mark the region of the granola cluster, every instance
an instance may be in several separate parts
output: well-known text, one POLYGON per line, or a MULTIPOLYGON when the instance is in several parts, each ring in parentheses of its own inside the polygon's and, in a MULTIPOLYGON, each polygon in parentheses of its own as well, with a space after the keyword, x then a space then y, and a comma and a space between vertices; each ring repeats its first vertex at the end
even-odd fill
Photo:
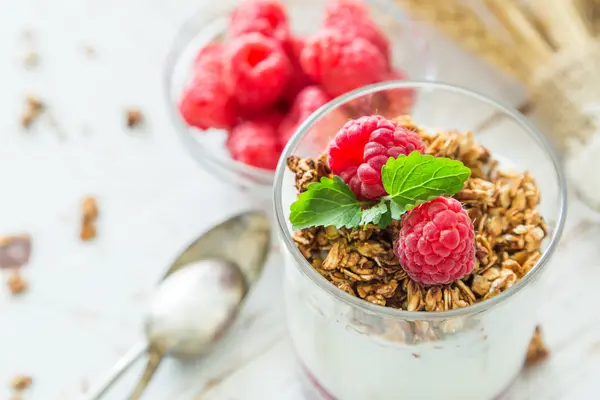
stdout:
MULTIPOLYGON (((341 290, 375 304, 412 311, 443 311, 465 307, 491 298, 507 289, 524 276, 541 257, 541 243, 547 233, 545 222, 536 209, 540 196, 537 185, 529 173, 510 172, 499 168, 497 161, 491 158, 488 150, 476 142, 470 132, 448 131, 431 132, 415 125, 409 117, 400 117, 395 122, 417 132, 426 145, 426 154, 459 160, 472 170, 464 188, 453 197, 460 201, 475 225, 476 261, 473 273, 448 285, 424 287, 409 278, 393 252, 393 240, 397 235, 401 221, 396 221, 384 230, 372 225, 354 229, 327 227, 308 228, 295 232, 294 241, 303 255, 320 274, 341 290)), ((318 159, 303 159, 293 156, 288 159, 288 167, 295 175, 297 191, 304 192, 309 184, 331 174, 324 155, 318 159)))

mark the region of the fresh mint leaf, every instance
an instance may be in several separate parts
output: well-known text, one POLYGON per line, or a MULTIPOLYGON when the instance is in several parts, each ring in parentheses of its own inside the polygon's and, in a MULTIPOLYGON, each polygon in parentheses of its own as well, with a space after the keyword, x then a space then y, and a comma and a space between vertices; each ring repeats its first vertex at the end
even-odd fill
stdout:
POLYGON ((337 228, 346 227, 351 228, 359 226, 361 219, 361 207, 366 204, 358 201, 355 195, 348 186, 344 183, 340 177, 334 175, 333 179, 323 177, 320 182, 316 182, 309 185, 306 191, 302 193, 290 207, 290 221, 295 229, 301 229, 318 226, 329 226, 333 225, 337 228))
POLYGON ((362 217, 359 225, 366 225, 370 223, 378 225, 382 229, 386 228, 392 221, 392 215, 389 206, 384 198, 380 202, 373 206, 362 211, 362 217))
POLYGON ((426 202, 442 195, 453 195, 462 189, 471 171, 459 161, 447 158, 435 157, 431 155, 424 155, 415 151, 406 156, 401 156, 389 159, 382 169, 382 181, 385 189, 388 194, 387 199, 391 200, 397 207, 391 212, 394 216, 400 210, 407 211, 419 204, 426 202))

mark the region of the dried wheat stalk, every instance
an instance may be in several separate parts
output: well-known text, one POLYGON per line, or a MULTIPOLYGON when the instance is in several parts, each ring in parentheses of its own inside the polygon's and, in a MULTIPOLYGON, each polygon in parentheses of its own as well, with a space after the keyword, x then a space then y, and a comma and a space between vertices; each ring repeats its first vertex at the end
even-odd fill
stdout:
POLYGON ((477 13, 459 0, 394 0, 397 5, 418 18, 430 22, 447 35, 467 49, 508 74, 520 80, 524 79, 529 74, 516 50, 499 40, 477 13))

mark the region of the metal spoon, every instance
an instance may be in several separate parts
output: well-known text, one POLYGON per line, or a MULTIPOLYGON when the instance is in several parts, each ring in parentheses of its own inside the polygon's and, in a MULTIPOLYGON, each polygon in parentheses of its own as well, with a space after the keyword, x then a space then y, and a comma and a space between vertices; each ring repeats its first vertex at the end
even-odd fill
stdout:
POLYGON ((231 325, 237 314, 248 290, 261 274, 268 253, 271 233, 267 216, 261 212, 251 211, 236 216, 216 226, 197 239, 175 259, 152 298, 144 323, 146 340, 136 344, 115 364, 104 380, 84 398, 88 400, 99 400, 118 378, 146 351, 148 358, 147 365, 141 378, 129 399, 136 400, 140 398, 163 358, 167 355, 182 359, 202 356, 212 349, 231 325))

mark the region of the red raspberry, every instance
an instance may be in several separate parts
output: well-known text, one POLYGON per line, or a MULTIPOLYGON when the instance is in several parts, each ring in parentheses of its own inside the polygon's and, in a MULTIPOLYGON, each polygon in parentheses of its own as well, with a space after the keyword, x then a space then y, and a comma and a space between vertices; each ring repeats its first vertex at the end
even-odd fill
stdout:
POLYGON ((334 174, 340 176, 343 180, 359 198, 364 199, 375 200, 386 195, 382 182, 381 173, 382 168, 389 158, 408 154, 414 150, 424 152, 424 144, 416 133, 405 128, 397 126, 395 123, 380 116, 367 116, 348 121, 336 135, 330 144, 328 151, 328 163, 334 174))
POLYGON ((343 32, 343 34, 354 38, 361 37, 365 38, 377 47, 389 62, 390 56, 390 45, 388 40, 375 23, 370 17, 368 8, 362 2, 351 0, 331 0, 325 8, 324 27, 331 28, 343 32))
POLYGON ((223 57, 225 46, 221 43, 212 42, 201 49, 194 60, 194 71, 198 71, 200 73, 208 72, 221 74, 223 69, 223 57))
POLYGON ((303 72, 300 62, 300 56, 305 43, 305 39, 298 37, 294 37, 289 40, 284 46, 292 67, 291 75, 287 85, 284 90, 283 97, 288 104, 291 104, 300 91, 314 82, 303 72))
POLYGON ((250 33, 259 33, 263 35, 277 40, 283 42, 287 40, 290 34, 287 14, 283 5, 279 2, 271 0, 254 0, 241 3, 231 14, 229 25, 229 33, 231 37, 235 37, 250 33))
POLYGON ((329 96, 318 86, 308 86, 299 93, 295 99, 289 112, 284 119, 279 128, 280 140, 283 148, 289 139, 294 133, 299 125, 310 115, 330 100, 329 96))
POLYGON ((394 245, 394 251, 408 275, 415 281, 424 285, 435 285, 448 284, 469 274, 473 271, 475 258, 474 225, 459 201, 452 198, 440 197, 418 206, 406 213, 403 217, 399 235, 394 245))
POLYGON ((334 30, 325 30, 308 40, 301 54, 301 65, 305 72, 314 80, 322 84, 325 89, 330 95, 335 97, 354 89, 383 80, 387 69, 387 63, 382 53, 369 41, 361 37, 353 38, 334 30))
POLYGON ((259 117, 253 120, 245 121, 233 128, 227 140, 226 145, 233 159, 234 159, 249 165, 270 170, 275 170, 281 151, 278 140, 277 133, 278 124, 281 122, 282 116, 278 114, 270 114, 268 115, 259 117))
POLYGON ((223 64, 222 57, 219 57, 217 49, 221 46, 217 44, 210 44, 200 51, 194 65, 194 76, 191 82, 185 89, 179 104, 179 109, 182 116, 189 125, 204 129, 214 128, 221 129, 229 129, 234 125, 237 114, 237 108, 235 102, 228 93, 222 76, 223 64))
POLYGON ((277 41, 265 37, 259 34, 253 33, 236 38, 231 42, 226 55, 224 78, 229 91, 242 107, 253 111, 266 109, 275 103, 284 90, 291 72, 291 67, 289 59, 277 41))

